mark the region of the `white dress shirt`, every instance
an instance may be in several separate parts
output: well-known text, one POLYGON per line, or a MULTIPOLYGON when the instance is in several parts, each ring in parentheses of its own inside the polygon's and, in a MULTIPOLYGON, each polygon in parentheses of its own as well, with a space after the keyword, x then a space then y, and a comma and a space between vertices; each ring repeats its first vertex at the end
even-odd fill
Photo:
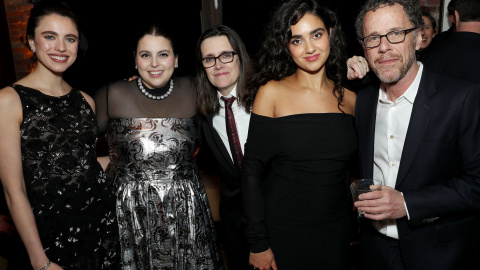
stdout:
MULTIPOLYGON (((242 153, 244 153, 244 147, 247 138, 250 119, 250 114, 245 111, 238 103, 236 98, 232 105, 232 109, 234 116, 238 135, 240 142, 242 153)), ((221 106, 219 113, 213 116, 213 126, 220 136, 230 156, 233 161, 232 155, 229 144, 226 127, 225 112, 225 102, 220 98, 224 95, 217 91, 218 98, 221 106)), ((236 90, 237 86, 236 85, 229 95, 224 97, 228 98, 233 96, 236 97, 236 90)))
MULTIPOLYGON (((413 82, 404 93, 393 102, 389 100, 384 90, 380 87, 377 109, 375 132, 374 151, 374 166, 373 175, 374 179, 383 180, 383 185, 395 188, 399 168, 404 144, 414 103, 418 90, 423 69, 422 63, 418 62, 420 68, 413 82)), ((381 233, 389 237, 398 239, 398 233, 396 220, 390 219, 379 221, 373 221, 373 226, 381 233)))

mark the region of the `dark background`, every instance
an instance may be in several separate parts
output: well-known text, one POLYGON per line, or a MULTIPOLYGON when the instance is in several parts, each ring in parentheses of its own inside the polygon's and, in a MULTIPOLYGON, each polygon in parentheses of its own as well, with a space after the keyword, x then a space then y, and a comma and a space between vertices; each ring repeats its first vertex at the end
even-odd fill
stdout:
MULTIPOLYGON (((80 24, 83 40, 80 45, 83 49, 87 43, 86 51, 80 51, 76 62, 65 74, 65 79, 72 85, 92 95, 99 88, 109 82, 124 79, 136 74, 133 53, 136 30, 140 25, 148 21, 155 21, 174 31, 175 47, 179 55, 179 68, 175 71, 174 76, 194 75, 195 51, 197 41, 202 32, 201 23, 201 1, 183 1, 179 0, 171 1, 156 1, 138 0, 125 4, 111 0, 86 0, 82 1, 74 0, 68 0, 69 5, 77 12, 80 19, 80 24)), ((279 0, 245 0, 241 1, 223 0, 222 17, 223 23, 237 31, 243 40, 252 58, 258 49, 265 30, 265 26, 273 9, 279 4, 279 0)), ((319 2, 327 5, 337 12, 342 24, 348 47, 347 56, 362 54, 359 45, 355 38, 354 21, 360 7, 364 1, 333 0, 319 0, 319 2)))

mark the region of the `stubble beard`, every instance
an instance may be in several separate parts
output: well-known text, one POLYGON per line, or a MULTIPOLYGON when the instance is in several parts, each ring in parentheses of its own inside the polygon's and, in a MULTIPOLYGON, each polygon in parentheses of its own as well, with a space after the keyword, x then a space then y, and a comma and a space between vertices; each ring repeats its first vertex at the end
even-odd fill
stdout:
MULTIPOLYGON (((392 84, 396 83, 406 76, 407 73, 411 68, 415 62, 416 57, 415 52, 416 42, 414 42, 412 48, 412 52, 407 59, 407 62, 399 67, 398 70, 394 70, 392 74, 388 75, 388 73, 392 73, 391 67, 386 70, 382 70, 381 68, 376 68, 375 65, 372 69, 377 76, 381 82, 388 84, 392 84)), ((399 58, 397 54, 390 55, 396 57, 401 61, 404 58, 399 58)), ((386 57, 384 56, 374 60, 377 62, 386 57)), ((396 67, 392 67, 393 69, 396 67)))

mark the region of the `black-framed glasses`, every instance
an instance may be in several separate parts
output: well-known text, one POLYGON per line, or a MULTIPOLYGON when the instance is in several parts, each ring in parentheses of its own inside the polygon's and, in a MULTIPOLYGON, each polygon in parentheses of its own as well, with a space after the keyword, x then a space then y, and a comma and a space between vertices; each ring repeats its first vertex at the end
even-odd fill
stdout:
POLYGON ((227 51, 229 52, 224 52, 216 57, 211 56, 203 58, 202 59, 202 63, 205 69, 206 68, 213 67, 216 63, 217 58, 221 63, 226 64, 232 62, 234 59, 234 55, 238 54, 237 52, 233 51, 227 51))
POLYGON ((374 48, 380 45, 382 37, 386 37, 389 43, 393 44, 400 43, 404 41, 407 34, 412 31, 418 28, 416 27, 413 28, 400 30, 396 30, 386 33, 388 34, 382 35, 372 35, 361 38, 361 40, 366 48, 374 48))

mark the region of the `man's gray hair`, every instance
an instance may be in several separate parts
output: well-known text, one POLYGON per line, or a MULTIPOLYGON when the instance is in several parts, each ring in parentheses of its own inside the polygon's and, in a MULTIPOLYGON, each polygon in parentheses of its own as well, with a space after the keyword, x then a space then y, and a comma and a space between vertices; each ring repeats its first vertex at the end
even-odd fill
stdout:
POLYGON ((416 28, 421 27, 424 25, 422 17, 421 8, 418 0, 368 0, 362 7, 356 19, 355 25, 357 38, 360 39, 364 37, 363 28, 364 19, 367 12, 376 10, 381 7, 388 6, 393 6, 396 2, 403 7, 406 13, 409 20, 413 23, 416 28))

